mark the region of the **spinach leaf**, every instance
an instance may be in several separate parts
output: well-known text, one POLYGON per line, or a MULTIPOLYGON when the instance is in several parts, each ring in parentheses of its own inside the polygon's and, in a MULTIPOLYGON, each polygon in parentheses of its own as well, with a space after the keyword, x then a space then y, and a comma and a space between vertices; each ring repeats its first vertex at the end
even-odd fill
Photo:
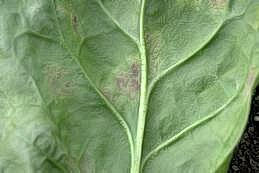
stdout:
POLYGON ((239 140, 247 121, 252 93, 259 80, 259 2, 255 0, 0 0, 0 173, 53 173, 66 172, 99 173, 216 173, 227 172, 229 162, 233 149, 239 140))

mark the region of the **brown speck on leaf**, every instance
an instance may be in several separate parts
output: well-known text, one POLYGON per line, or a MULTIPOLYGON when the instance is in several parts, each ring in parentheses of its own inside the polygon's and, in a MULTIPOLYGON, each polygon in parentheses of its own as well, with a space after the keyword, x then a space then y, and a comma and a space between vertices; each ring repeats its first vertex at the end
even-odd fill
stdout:
POLYGON ((73 82, 71 81, 66 81, 64 85, 66 88, 71 88, 69 87, 73 86, 73 82))
POLYGON ((131 73, 133 77, 137 77, 139 74, 140 68, 139 64, 135 63, 134 62, 131 66, 131 73))
POLYGON ((72 23, 73 28, 76 33, 77 33, 78 21, 78 20, 77 16, 72 15, 71 17, 72 23))

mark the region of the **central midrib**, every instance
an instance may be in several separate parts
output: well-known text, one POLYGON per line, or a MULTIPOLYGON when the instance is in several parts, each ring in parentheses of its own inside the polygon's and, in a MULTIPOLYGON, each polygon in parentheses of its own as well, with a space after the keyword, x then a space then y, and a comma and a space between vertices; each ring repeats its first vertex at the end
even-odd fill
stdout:
POLYGON ((141 5, 139 23, 140 29, 139 27, 140 35, 139 33, 140 42, 138 47, 139 47, 141 62, 141 77, 140 96, 139 105, 138 116, 137 133, 135 143, 135 151, 133 160, 133 164, 131 168, 131 173, 140 173, 141 171, 142 149, 144 133, 146 117, 147 107, 147 63, 146 52, 144 36, 144 16, 145 0, 141 0, 141 5))

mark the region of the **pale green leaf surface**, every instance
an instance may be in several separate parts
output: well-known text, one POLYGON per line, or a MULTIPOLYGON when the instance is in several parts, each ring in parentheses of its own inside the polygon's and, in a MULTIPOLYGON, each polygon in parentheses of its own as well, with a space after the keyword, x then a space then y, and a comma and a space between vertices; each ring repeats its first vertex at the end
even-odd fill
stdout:
POLYGON ((239 140, 247 121, 253 90, 259 82, 259 2, 254 0, 46 0, 0 0, 0 173, 59 173, 63 172, 100 173, 220 173, 227 172, 233 149, 239 140))

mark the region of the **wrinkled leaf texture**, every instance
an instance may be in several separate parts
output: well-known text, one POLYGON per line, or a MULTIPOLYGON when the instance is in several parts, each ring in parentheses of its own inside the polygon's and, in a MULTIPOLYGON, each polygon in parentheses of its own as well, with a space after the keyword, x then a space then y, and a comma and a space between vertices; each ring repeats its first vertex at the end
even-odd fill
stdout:
POLYGON ((63 172, 88 173, 223 173, 227 171, 233 149, 239 140, 247 121, 253 90, 258 83, 259 63, 259 0, 254 0, 0 0, 0 173, 59 173, 63 172))

